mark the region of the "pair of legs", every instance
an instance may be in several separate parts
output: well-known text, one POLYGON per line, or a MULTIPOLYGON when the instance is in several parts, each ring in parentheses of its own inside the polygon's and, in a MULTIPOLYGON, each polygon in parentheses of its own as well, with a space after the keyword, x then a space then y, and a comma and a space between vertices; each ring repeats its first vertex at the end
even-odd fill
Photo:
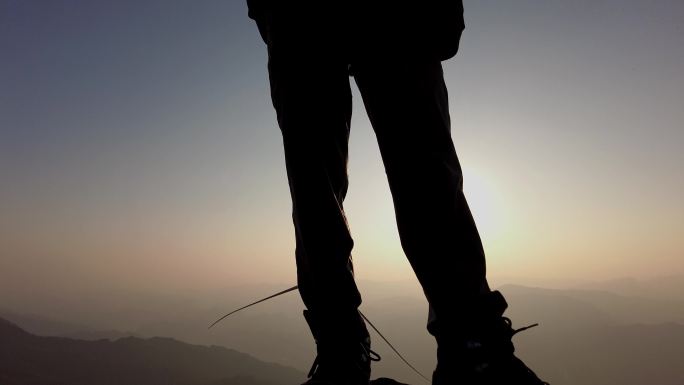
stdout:
POLYGON ((352 39, 337 33, 324 34, 336 27, 322 24, 317 28, 307 28, 290 20, 286 23, 276 20, 260 26, 269 47, 269 73, 272 97, 283 139, 288 177, 292 199, 296 241, 296 257, 299 289, 306 307, 319 318, 322 332, 337 335, 368 334, 357 312, 361 297, 354 281, 351 253, 353 244, 342 205, 348 188, 347 159, 352 106, 349 71, 350 65, 377 138, 393 198, 397 222, 402 246, 430 304, 429 331, 435 335, 452 330, 463 330, 481 318, 483 299, 491 293, 485 278, 485 258, 480 238, 462 190, 462 172, 451 138, 447 92, 439 59, 428 56, 411 58, 379 55, 355 46, 352 39), (313 29, 324 35, 311 35, 313 29))
POLYGON ((366 385, 370 376, 370 341, 366 327, 358 311, 362 298, 356 286, 351 256, 353 242, 344 212, 344 199, 348 188, 347 161, 352 105, 349 73, 351 69, 377 138, 390 187, 402 246, 430 304, 428 331, 437 338, 437 367, 433 375, 433 385, 461 383, 484 385, 502 384, 531 385, 545 384, 515 355, 511 338, 518 332, 503 315, 507 305, 501 294, 490 290, 485 277, 485 259, 482 244, 463 192, 463 177, 451 136, 447 93, 440 60, 414 38, 403 48, 387 42, 405 40, 391 33, 402 29, 384 28, 372 21, 388 19, 383 13, 346 16, 337 3, 317 2, 315 19, 305 17, 312 9, 302 9, 278 2, 270 12, 256 18, 261 33, 268 46, 271 94, 283 138, 286 166, 292 201, 296 240, 297 279, 301 296, 307 308, 304 314, 316 341, 318 354, 306 385, 366 385), (348 20, 356 20, 361 25, 350 25, 348 20))
POLYGON ((402 247, 424 291, 430 306, 428 331, 436 337, 438 363, 433 376, 433 385, 461 383, 484 385, 502 384, 531 385, 545 384, 513 354, 512 336, 522 329, 514 330, 509 319, 502 316, 507 305, 500 293, 491 291, 485 277, 485 259, 481 241, 462 189, 462 172, 451 138, 448 98, 439 56, 415 34, 416 25, 375 22, 410 20, 405 17, 394 18, 384 12, 391 8, 379 7, 377 12, 357 12, 364 7, 345 7, 335 2, 273 2, 267 12, 254 14, 269 51, 269 74, 272 97, 283 139, 287 172, 292 199, 296 241, 296 256, 299 291, 306 306, 305 316, 317 343, 318 354, 306 385, 367 385, 370 374, 370 342, 367 329, 358 311, 362 298, 355 283, 351 255, 353 244, 343 207, 348 186, 347 163, 352 104, 349 73, 351 69, 376 135, 391 190, 402 247), (314 10, 315 18, 307 17, 314 10))

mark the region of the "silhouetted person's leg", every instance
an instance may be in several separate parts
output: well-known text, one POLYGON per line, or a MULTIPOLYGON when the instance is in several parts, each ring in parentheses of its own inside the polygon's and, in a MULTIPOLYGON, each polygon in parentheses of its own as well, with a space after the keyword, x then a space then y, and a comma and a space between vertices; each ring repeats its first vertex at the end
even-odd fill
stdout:
POLYGON ((491 291, 487 283, 484 252, 478 232, 464 195, 462 171, 451 138, 447 94, 440 61, 426 56, 413 59, 383 60, 379 57, 365 56, 353 61, 354 74, 377 138, 391 189, 402 246, 423 288, 430 305, 429 331, 435 336, 438 344, 438 364, 433 376, 433 385, 471 384, 484 385, 539 385, 544 383, 515 356, 511 338, 516 332, 507 318, 502 316, 508 304, 499 292, 491 291))
POLYGON ((467 322, 477 320, 476 310, 482 296, 490 292, 485 276, 485 260, 481 241, 462 189, 462 172, 451 138, 447 93, 440 60, 421 59, 414 61, 355 63, 355 77, 377 137, 393 197, 397 222, 403 248, 419 280, 432 307, 433 317, 429 330, 435 334, 441 322, 455 329, 465 327, 467 322))
MULTIPOLYGON (((296 242, 296 256, 299 291, 308 310, 305 314, 317 342, 319 370, 339 373, 318 373, 322 376, 337 377, 357 375, 344 360, 351 356, 361 357, 361 342, 369 349, 368 333, 357 309, 362 301, 354 280, 351 256, 353 244, 343 209, 343 202, 348 188, 347 171, 348 142, 351 114, 351 94, 344 45, 331 33, 326 35, 327 26, 292 15, 290 19, 279 19, 280 15, 274 15, 267 25, 261 25, 269 50, 269 73, 272 97, 283 139, 287 172, 292 200, 296 242), (331 369, 336 364, 344 369, 331 369), (324 38, 311 32, 323 33, 324 38)), ((367 383, 370 368, 366 361, 361 374, 367 383)), ((339 384, 364 384, 363 379, 339 384)))

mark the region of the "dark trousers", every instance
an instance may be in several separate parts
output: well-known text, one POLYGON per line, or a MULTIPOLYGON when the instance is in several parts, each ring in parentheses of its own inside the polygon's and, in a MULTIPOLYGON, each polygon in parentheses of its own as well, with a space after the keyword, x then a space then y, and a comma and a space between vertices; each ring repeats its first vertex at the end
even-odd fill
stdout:
POLYGON ((483 299, 490 292, 485 276, 485 260, 481 241, 462 189, 462 172, 451 137, 447 93, 440 60, 426 55, 396 56, 391 52, 375 51, 349 35, 325 32, 341 29, 323 22, 319 25, 280 22, 276 19, 258 24, 269 49, 269 73, 272 98, 283 139, 287 172, 292 200, 296 242, 296 259, 299 290, 306 307, 321 319, 320 325, 338 335, 357 332, 367 333, 357 313, 361 297, 354 280, 351 253, 353 245, 343 206, 348 186, 347 169, 348 145, 352 107, 349 72, 351 68, 377 139, 391 190, 402 247, 430 303, 429 331, 435 336, 443 330, 460 328, 477 319, 483 299))

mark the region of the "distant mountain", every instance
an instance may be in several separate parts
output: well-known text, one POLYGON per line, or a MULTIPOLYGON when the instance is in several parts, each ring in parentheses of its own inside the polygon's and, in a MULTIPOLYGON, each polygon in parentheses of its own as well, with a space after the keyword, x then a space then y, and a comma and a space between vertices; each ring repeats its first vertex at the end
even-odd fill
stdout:
MULTIPOLYGON (((513 321, 516 328, 534 322, 539 322, 540 326, 515 336, 514 341, 520 356, 545 379, 555 385, 585 385, 600 384, 641 385, 645 384, 674 385, 684 385, 684 324, 672 322, 631 322, 639 312, 675 311, 661 306, 659 301, 650 302, 637 298, 631 298, 600 291, 555 290, 508 285, 501 288, 511 306, 507 314, 513 321), (632 313, 627 320, 621 317, 632 313)), ((641 314, 645 318, 657 317, 646 314, 641 314)), ((664 314, 658 314, 657 318, 664 319, 664 314)))
MULTIPOLYGON (((562 290, 510 285, 500 287, 510 305, 506 315, 512 319, 514 328, 538 322, 540 326, 516 335, 514 339, 518 354, 542 377, 554 385, 680 385, 684 384, 684 320, 684 306, 680 300, 616 294, 601 288, 562 290)), ((208 331, 205 327, 219 316, 230 310, 283 287, 225 291, 218 307, 183 309, 172 308, 156 313, 156 322, 146 322, 133 329, 136 334, 144 336, 163 335, 202 345, 218 344, 251 354, 265 361, 275 362, 303 370, 308 369, 315 355, 315 345, 302 316, 303 305, 298 295, 293 293, 254 307, 235 315, 208 331)), ((435 342, 426 332, 427 303, 418 288, 411 286, 376 283, 363 285, 364 299, 362 310, 396 347, 422 372, 429 375, 435 366, 435 342)), ((384 358, 374 365, 374 377, 388 376, 410 384, 420 383, 420 379, 395 356, 372 330, 373 348, 384 358)), ((139 346, 176 346, 162 341, 171 341, 181 346, 192 347, 173 340, 126 338, 115 341, 94 341, 92 346, 130 346, 135 340, 139 346)), ((5 337, 0 334, 0 385, 15 384, 4 381, 4 365, 5 337)), ((105 336, 113 332, 91 332, 98 329, 86 329, 78 335, 94 337, 105 336)), ((52 324, 44 319, 33 326, 47 328, 52 324)), ((287 383, 300 383, 304 375, 300 373, 287 383)), ((230 369, 225 374, 228 382, 238 374, 230 369)), ((253 384, 265 383, 261 378, 254 377, 253 384)), ((141 354, 147 357, 153 354, 144 348, 141 354)), ((155 354, 164 356, 163 349, 158 348, 155 354)), ((111 324, 116 325, 119 319, 111 318, 111 324)), ((78 318, 72 318, 75 325, 81 322, 78 318)), ((168 354, 174 357, 181 356, 176 352, 168 354)), ((252 385, 243 378, 241 384, 252 385)), ((214 349, 196 346, 198 350, 214 349)), ((196 361, 185 363, 190 368, 196 361)), ((269 373, 259 368, 256 373, 269 373)), ((125 356, 136 357, 131 352, 125 356)), ((70 326, 70 333, 77 332, 70 326)), ((226 352, 238 353, 222 348, 226 352)))
POLYGON ((84 325, 56 320, 51 318, 32 314, 21 314, 4 309, 0 309, 0 317, 10 322, 21 326, 22 329, 32 334, 43 336, 53 336, 64 337, 83 340, 116 339, 127 337, 144 337, 134 332, 125 332, 114 330, 98 330, 84 325))
POLYGON ((288 367, 260 361, 248 355, 221 347, 192 345, 168 338, 158 338, 142 339, 134 337, 121 338, 115 341, 106 340, 86 341, 57 337, 40 337, 27 332, 7 320, 0 319, 0 385, 42 385, 46 384, 67 385, 158 385, 289 385, 301 382, 304 374, 288 367))
POLYGON ((684 385, 684 325, 676 324, 661 324, 659 325, 623 325, 588 327, 573 333, 557 334, 539 330, 537 335, 520 336, 516 342, 522 356, 534 365, 553 385, 588 385, 592 384, 641 385, 647 384, 670 385, 684 385))
MULTIPOLYGON (((578 306, 591 307, 595 314, 601 313, 605 320, 611 322, 633 324, 639 323, 654 324, 673 322, 684 324, 684 299, 674 299, 652 298, 619 294, 603 289, 575 289, 565 290, 530 287, 515 285, 505 285, 499 289, 509 297, 513 296, 522 303, 516 306, 511 306, 512 311, 517 311, 517 306, 526 308, 529 303, 532 307, 541 307, 545 309, 557 308, 559 310, 564 309, 561 313, 568 313, 571 309, 566 306, 578 306)), ((523 311, 526 315, 535 310, 530 308, 523 311)), ((575 310, 572 314, 578 314, 575 310)))
POLYGON ((684 302, 684 275, 671 275, 667 276, 660 276, 655 278, 645 279, 638 279, 630 277, 608 280, 609 281, 586 282, 577 286, 578 289, 588 289, 608 291, 617 294, 632 297, 636 297, 663 300, 672 300, 684 302))
POLYGON ((40 315, 25 313, 20 313, 8 310, 0 307, 0 317, 10 322, 21 326, 22 329, 30 333, 39 335, 58 336, 79 332, 90 331, 89 327, 84 325, 62 321, 40 315))

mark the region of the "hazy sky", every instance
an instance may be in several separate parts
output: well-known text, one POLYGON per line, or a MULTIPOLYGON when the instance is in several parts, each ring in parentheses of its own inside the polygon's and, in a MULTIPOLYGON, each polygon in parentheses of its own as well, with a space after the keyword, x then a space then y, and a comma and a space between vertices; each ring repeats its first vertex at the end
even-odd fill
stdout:
MULTIPOLYGON (((265 48, 241 0, 0 0, 0 290, 23 295, 45 295, 76 288, 130 287, 155 290, 209 288, 244 282, 295 282, 293 232, 281 140, 268 94, 265 48)), ((485 243, 491 275, 534 279, 592 279, 684 273, 684 3, 680 0, 465 0, 466 26, 459 55, 445 64, 456 147, 465 171, 465 187, 485 243)), ((356 242, 354 253, 358 277, 376 280, 409 279, 412 273, 399 245, 389 192, 373 134, 356 92, 350 148, 350 191, 345 205, 356 242)))

